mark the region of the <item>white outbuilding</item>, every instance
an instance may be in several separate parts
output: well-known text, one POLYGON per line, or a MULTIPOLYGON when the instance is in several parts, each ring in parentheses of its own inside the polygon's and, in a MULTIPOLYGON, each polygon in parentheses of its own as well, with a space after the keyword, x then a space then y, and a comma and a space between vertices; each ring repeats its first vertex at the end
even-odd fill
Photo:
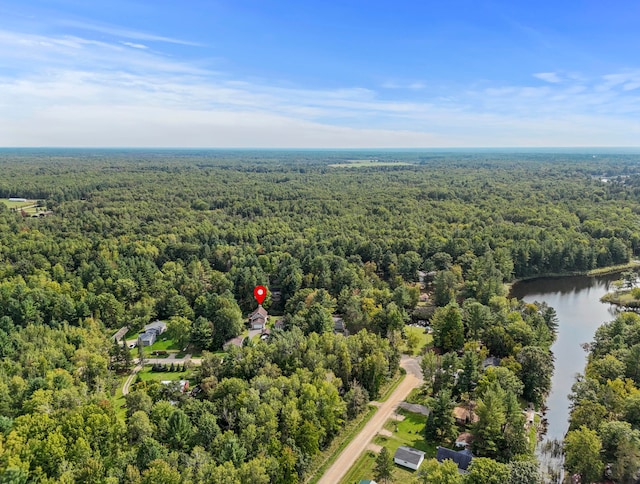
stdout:
POLYGON ((399 447, 394 455, 394 462, 399 465, 415 470, 419 468, 423 461, 425 457, 425 453, 416 449, 404 446, 399 447))

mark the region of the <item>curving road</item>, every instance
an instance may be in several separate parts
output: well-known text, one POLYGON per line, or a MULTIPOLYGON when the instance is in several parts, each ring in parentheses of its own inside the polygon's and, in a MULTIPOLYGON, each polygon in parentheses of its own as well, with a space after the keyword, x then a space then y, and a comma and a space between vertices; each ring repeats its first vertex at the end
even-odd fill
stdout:
POLYGON ((122 390, 122 395, 125 396, 129 393, 129 389, 136 375, 143 367, 140 365, 136 365, 127 379, 124 384, 122 390))
POLYGON ((406 377, 386 401, 381 404, 378 410, 365 426, 352 440, 318 482, 318 484, 338 484, 377 433, 382 429, 384 424, 393 414, 399 403, 405 399, 413 389, 421 385, 423 381, 418 358, 402 357, 401 365, 407 372, 406 377))

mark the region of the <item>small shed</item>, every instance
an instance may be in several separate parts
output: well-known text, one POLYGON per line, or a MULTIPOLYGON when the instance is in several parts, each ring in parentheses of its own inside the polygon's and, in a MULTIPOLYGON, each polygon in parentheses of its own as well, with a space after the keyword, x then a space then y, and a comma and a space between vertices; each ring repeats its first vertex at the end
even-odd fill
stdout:
POLYGON ((423 461, 425 457, 425 453, 416 449, 404 446, 399 446, 394 455, 394 462, 399 465, 415 470, 419 468, 423 461))

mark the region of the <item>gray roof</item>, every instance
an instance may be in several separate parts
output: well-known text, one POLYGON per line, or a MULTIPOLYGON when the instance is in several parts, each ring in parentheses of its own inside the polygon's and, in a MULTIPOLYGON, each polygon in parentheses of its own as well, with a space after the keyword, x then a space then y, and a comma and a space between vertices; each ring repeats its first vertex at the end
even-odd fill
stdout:
POLYGON ((396 451, 394 455, 394 459, 398 459, 418 465, 425 455, 425 453, 416 449, 404 446, 400 446, 396 451))
POLYGON ((140 333, 138 338, 142 341, 149 341, 149 342, 153 343, 156 337, 155 333, 140 333))
POLYGON ((485 369, 492 366, 499 366, 501 361, 501 359, 496 357, 491 356, 489 357, 484 359, 482 364, 483 368, 484 369, 485 369))
POLYGON ((458 452, 447 448, 441 447, 437 447, 437 451, 436 458, 439 462, 449 459, 456 463, 459 469, 463 470, 467 470, 468 467, 473 459, 473 455, 468 451, 462 451, 458 452))
POLYGON ((158 320, 146 325, 145 328, 145 332, 154 331, 158 334, 160 334, 167 330, 167 324, 161 321, 158 320))

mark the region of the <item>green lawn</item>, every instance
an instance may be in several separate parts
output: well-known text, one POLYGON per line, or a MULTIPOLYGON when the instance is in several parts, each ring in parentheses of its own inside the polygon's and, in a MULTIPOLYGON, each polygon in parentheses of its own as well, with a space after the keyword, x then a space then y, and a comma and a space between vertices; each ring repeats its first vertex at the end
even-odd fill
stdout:
POLYGON ((436 448, 435 444, 426 442, 423 437, 422 433, 427 417, 423 415, 410 412, 400 409, 397 415, 404 415, 405 419, 401 422, 397 422, 397 432, 396 429, 396 423, 392 418, 385 423, 384 428, 392 432, 393 436, 388 438, 379 435, 374 438, 374 443, 380 445, 386 446, 393 455, 399 446, 409 446, 423 451, 427 453, 426 458, 435 457, 436 452, 436 448))
POLYGON ((405 342, 402 349, 402 352, 415 355, 421 353, 425 346, 431 345, 433 343, 433 339, 432 335, 425 332, 425 328, 421 327, 409 326, 405 326, 404 330, 408 337, 411 334, 417 336, 419 342, 415 349, 414 349, 413 353, 410 353, 405 342))
POLYGON ((142 381, 174 381, 184 379, 188 379, 190 372, 189 370, 182 372, 153 372, 150 366, 145 366, 138 374, 137 378, 138 378, 142 381))
POLYGON ((117 416, 123 420, 125 419, 126 411, 124 407, 126 402, 124 397, 122 393, 122 389, 125 382, 129 375, 128 372, 126 375, 120 376, 118 380, 118 384, 115 395, 109 398, 112 404, 115 409, 117 416))
MULTIPOLYGON (((421 434, 427 417, 400 409, 397 414, 406 416, 403 421, 397 423, 397 432, 395 419, 390 419, 385 423, 384 428, 392 432, 393 437, 375 436, 373 443, 386 447, 392 456, 398 448, 404 445, 424 451, 427 458, 435 457, 436 451, 436 443, 426 442, 421 434)), ((341 484, 352 484, 362 479, 372 479, 375 463, 376 453, 366 450, 359 458, 342 480, 341 484)), ((409 481, 415 472, 396 465, 391 482, 400 484, 409 481)))
POLYGON ((0 201, 4 203, 7 207, 11 209, 12 208, 18 209, 23 207, 27 207, 35 205, 39 201, 35 200, 28 200, 24 202, 20 201, 10 201, 7 199, 0 199, 0 201))
MULTIPOLYGON (((144 347, 144 351, 146 356, 152 356, 153 351, 162 351, 177 352, 182 349, 174 340, 170 339, 166 333, 159 337, 157 341, 151 346, 144 347)), ((135 348, 136 353, 137 355, 137 348, 135 348)))

